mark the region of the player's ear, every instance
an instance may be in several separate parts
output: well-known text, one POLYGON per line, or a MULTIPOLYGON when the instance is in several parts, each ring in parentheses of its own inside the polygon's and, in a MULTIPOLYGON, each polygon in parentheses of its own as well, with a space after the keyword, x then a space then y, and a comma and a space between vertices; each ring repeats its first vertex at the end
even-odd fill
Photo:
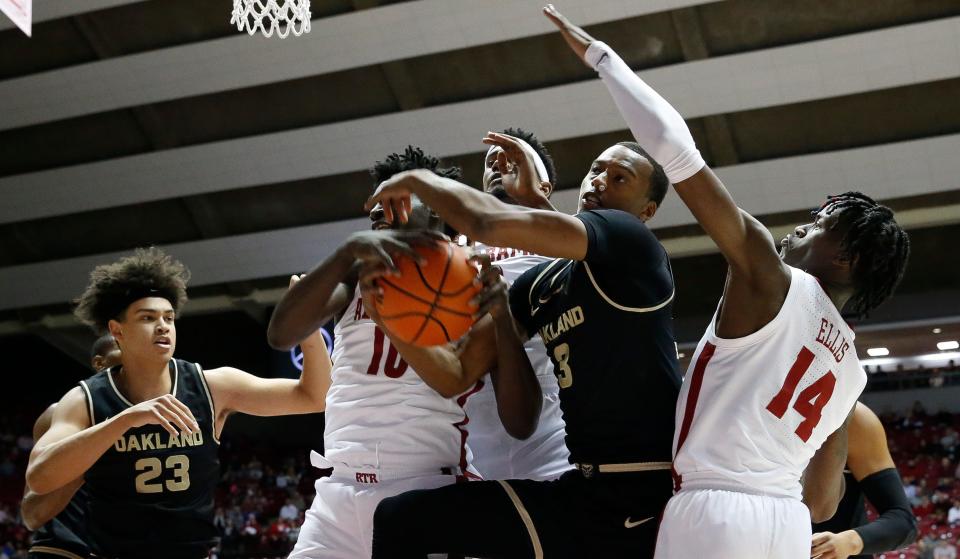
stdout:
POLYGON ((107 327, 110 333, 115 339, 118 345, 123 336, 122 329, 120 322, 114 319, 108 321, 107 327))
POLYGON ((539 187, 540 192, 547 198, 549 199, 552 194, 553 186, 550 182, 546 181, 541 181, 539 187))
POLYGON ((639 217, 644 221, 647 221, 653 217, 658 209, 658 204, 652 200, 648 200, 643 208, 639 217))

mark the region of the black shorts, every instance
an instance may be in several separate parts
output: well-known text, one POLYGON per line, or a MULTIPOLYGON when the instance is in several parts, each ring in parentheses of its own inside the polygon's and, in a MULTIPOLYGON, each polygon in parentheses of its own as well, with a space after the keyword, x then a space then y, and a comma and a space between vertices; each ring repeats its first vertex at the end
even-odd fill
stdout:
POLYGON ((574 469, 555 481, 543 482, 528 480, 487 481, 453 485, 433 490, 412 491, 383 501, 374 516, 373 558, 423 558, 429 553, 451 553, 488 558, 628 557, 641 559, 653 557, 659 523, 664 508, 672 493, 672 482, 669 470, 633 473, 603 473, 587 478, 574 469))

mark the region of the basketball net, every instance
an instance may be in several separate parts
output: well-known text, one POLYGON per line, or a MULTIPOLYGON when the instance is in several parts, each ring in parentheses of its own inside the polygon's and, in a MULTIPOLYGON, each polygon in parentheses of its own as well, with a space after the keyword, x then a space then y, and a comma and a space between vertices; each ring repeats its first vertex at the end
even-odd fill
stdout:
POLYGON ((286 38, 291 31, 296 37, 309 32, 311 27, 311 21, 310 0, 234 0, 231 21, 241 31, 246 30, 252 37, 258 30, 267 37, 271 37, 275 31, 280 38, 286 38))

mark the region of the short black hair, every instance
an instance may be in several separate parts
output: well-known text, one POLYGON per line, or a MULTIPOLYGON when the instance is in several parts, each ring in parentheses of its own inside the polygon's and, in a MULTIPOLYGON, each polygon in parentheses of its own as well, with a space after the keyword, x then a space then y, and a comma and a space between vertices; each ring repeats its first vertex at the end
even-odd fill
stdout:
POLYGON ((106 333, 95 340, 90 349, 90 359, 92 360, 98 356, 104 357, 105 355, 118 348, 117 342, 116 341, 112 334, 106 333))
POLYGON ((536 135, 519 127, 509 127, 501 133, 522 139, 531 146, 534 151, 538 154, 544 165, 550 182, 552 186, 556 187, 557 174, 555 162, 546 147, 536 135))
POLYGON ((190 274, 186 267, 158 248, 151 247, 146 249, 136 249, 133 255, 122 258, 115 262, 98 266, 90 273, 90 281, 84 292, 76 301, 75 316, 82 322, 92 327, 101 334, 107 331, 109 320, 119 319, 132 302, 147 297, 161 297, 168 300, 176 313, 187 301, 186 287, 190 274))
POLYGON ((637 142, 625 141, 616 143, 619 146, 625 147, 639 154, 649 161, 653 168, 650 178, 650 183, 648 196, 650 200, 654 201, 659 208, 669 189, 670 183, 662 166, 645 150, 637 142))
POLYGON ((849 303, 854 318, 864 318, 874 309, 891 296, 904 274, 910 256, 910 241, 908 235, 895 220, 893 211, 863 193, 851 191, 839 195, 829 196, 826 201, 814 214, 824 210, 828 213, 841 212, 833 228, 842 227, 844 234, 841 246, 845 256, 852 261, 851 275, 855 292, 849 303))
POLYGON ((389 155, 382 161, 377 161, 369 171, 377 185, 389 179, 394 175, 404 171, 419 169, 427 169, 442 177, 458 180, 462 178, 462 171, 460 167, 454 166, 441 168, 439 158, 427 154, 419 147, 408 145, 402 153, 393 153, 389 155))

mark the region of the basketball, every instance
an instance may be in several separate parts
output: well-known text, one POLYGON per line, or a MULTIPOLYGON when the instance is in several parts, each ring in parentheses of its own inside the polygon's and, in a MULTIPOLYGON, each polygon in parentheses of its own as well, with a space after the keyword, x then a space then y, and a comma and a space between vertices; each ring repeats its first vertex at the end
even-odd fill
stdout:
POLYGON ((401 275, 381 278, 377 282, 383 291, 383 297, 377 304, 377 310, 380 315, 384 326, 394 337, 417 346, 433 346, 457 340, 467 332, 474 322, 472 315, 474 308, 469 306, 469 301, 481 290, 472 283, 478 277, 478 270, 468 259, 466 251, 450 242, 438 241, 435 246, 419 247, 415 249, 427 262, 420 266, 410 258, 400 257, 394 261, 401 275))

